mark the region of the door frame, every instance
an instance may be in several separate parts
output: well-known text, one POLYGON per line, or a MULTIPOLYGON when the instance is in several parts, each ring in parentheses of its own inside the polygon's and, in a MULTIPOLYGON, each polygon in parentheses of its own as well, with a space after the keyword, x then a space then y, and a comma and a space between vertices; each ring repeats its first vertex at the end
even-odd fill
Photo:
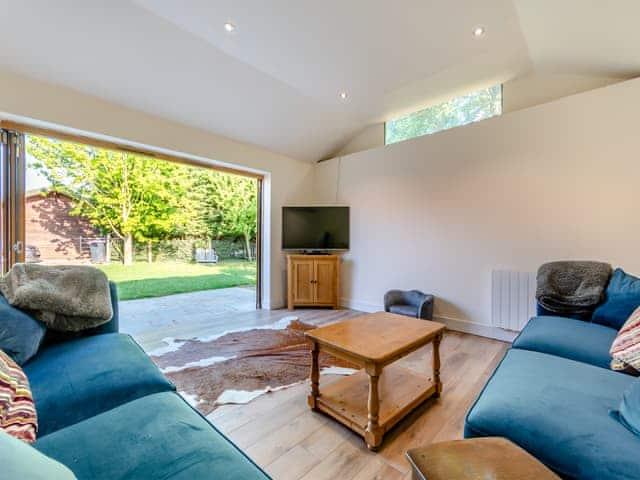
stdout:
POLYGON ((170 153, 162 152, 141 146, 132 146, 122 142, 100 139, 85 135, 75 134, 69 133, 54 129, 41 127, 7 120, 0 120, 0 128, 24 134, 28 134, 51 138, 115 151, 143 155, 148 157, 166 160, 172 162, 194 166, 208 168, 219 171, 252 178, 264 178, 263 174, 226 166, 214 165, 205 161, 199 161, 188 157, 170 153))
POLYGON ((257 222, 256 231, 256 310, 262 310, 262 275, 263 271, 262 264, 262 252, 263 212, 264 178, 256 178, 257 186, 257 199, 256 203, 257 213, 256 218, 257 222))
MULTIPOLYGON (((231 167, 215 165, 183 156, 157 151, 140 146, 131 146, 117 141, 98 139, 90 136, 69 133, 54 129, 41 127, 7 120, 0 120, 0 131, 7 131, 9 138, 13 133, 19 140, 12 149, 8 141, 7 156, 3 155, 0 167, 0 199, 2 211, 7 213, 0 216, 0 221, 8 224, 1 224, 3 234, 2 247, 9 245, 17 248, 2 248, 2 253, 6 258, 1 267, 7 269, 15 263, 25 261, 25 247, 24 243, 25 229, 25 180, 26 174, 25 135, 29 134, 121 152, 132 153, 181 164, 209 169, 255 179, 257 184, 256 271, 256 309, 261 309, 263 288, 262 275, 264 271, 262 254, 264 223, 264 175, 258 173, 231 167), (6 232, 7 238, 3 238, 6 232)), ((4 153, 6 145, 1 145, 4 153)))

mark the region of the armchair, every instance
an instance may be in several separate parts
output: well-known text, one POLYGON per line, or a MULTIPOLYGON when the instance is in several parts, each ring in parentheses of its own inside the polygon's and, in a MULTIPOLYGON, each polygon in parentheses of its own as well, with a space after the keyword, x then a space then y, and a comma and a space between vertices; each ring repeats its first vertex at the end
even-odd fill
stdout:
POLYGON ((384 297, 384 307, 386 312, 398 314, 427 320, 431 320, 433 316, 433 310, 434 296, 417 290, 404 291, 402 290, 389 290, 384 297))

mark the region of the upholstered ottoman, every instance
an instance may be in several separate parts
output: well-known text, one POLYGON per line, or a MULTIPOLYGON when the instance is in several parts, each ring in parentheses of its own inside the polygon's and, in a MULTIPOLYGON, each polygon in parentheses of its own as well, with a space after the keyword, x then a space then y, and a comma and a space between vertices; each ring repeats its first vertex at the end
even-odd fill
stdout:
POLYGON ((506 439, 498 437, 479 438, 436 443, 426 447, 409 450, 407 456, 413 470, 413 480, 482 480, 488 479, 495 480, 559 480, 559 477, 528 453, 506 439))

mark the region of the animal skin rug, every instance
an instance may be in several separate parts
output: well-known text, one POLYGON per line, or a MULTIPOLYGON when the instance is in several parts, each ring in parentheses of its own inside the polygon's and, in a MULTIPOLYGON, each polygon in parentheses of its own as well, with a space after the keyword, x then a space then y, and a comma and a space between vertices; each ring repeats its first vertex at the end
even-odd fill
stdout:
MULTIPOLYGON (((246 403, 260 394, 284 388, 308 379, 310 369, 309 345, 303 332, 317 328, 294 319, 284 328, 259 328, 228 333, 210 340, 204 339, 174 340, 168 348, 150 352, 151 357, 161 369, 175 384, 179 392, 206 415, 223 403, 246 403)), ((356 366, 322 352, 319 356, 319 364, 324 373, 345 374, 355 373, 356 366)))

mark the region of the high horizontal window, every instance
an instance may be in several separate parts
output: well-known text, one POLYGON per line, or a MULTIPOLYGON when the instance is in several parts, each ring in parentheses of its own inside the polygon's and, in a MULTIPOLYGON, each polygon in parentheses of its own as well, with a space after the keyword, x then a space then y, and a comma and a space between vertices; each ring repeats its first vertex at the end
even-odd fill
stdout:
POLYGON ((470 94, 454 98, 448 101, 416 112, 404 117, 386 122, 385 127, 385 145, 432 133, 464 125, 502 114, 502 85, 496 85, 470 94))

